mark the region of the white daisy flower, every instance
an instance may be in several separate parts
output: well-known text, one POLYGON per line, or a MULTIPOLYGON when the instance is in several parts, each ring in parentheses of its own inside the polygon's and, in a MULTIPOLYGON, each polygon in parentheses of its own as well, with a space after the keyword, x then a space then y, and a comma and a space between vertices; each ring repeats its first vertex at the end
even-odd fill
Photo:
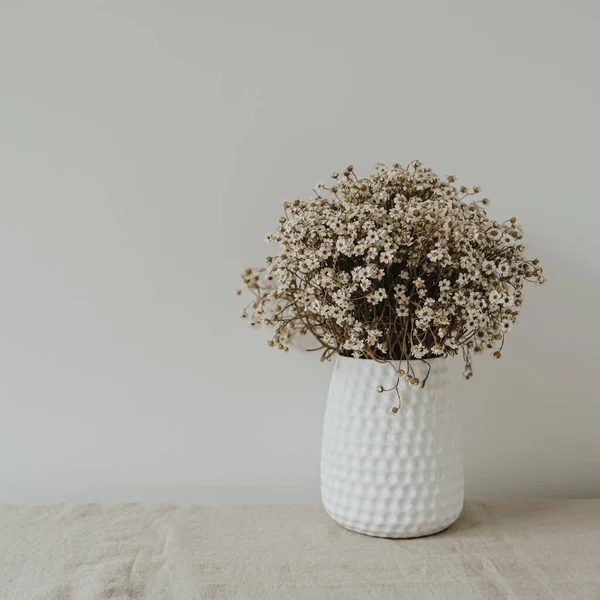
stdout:
POLYGON ((407 317, 411 314, 407 305, 401 305, 396 308, 396 314, 400 317, 407 317))
POLYGON ((431 262, 435 262, 440 261, 443 257, 444 256, 442 252, 438 249, 432 249, 427 255, 431 262))
POLYGON ((427 353, 427 349, 420 343, 417 344, 412 346, 411 351, 412 356, 415 358, 419 359, 425 357, 427 353))
POLYGON ((502 295, 498 290, 494 289, 489 294, 488 298, 491 304, 498 304, 502 302, 502 295))
POLYGON ((384 251, 379 254, 379 259, 382 263, 386 264, 390 264, 394 258, 392 253, 388 251, 384 251))

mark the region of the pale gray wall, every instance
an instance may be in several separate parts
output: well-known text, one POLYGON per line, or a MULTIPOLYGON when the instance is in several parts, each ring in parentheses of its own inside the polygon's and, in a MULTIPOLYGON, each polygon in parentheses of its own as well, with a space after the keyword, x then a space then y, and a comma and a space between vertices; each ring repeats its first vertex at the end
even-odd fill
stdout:
POLYGON ((529 291, 520 326, 509 336, 503 360, 478 359, 474 380, 462 382, 460 363, 452 365, 465 436, 467 493, 474 497, 600 494, 600 406, 597 382, 600 292, 599 195, 600 130, 598 73, 600 9, 595 1, 320 2, 195 2, 191 1, 21 2, 3 0, 0 11, 0 501, 144 500, 269 502, 318 500, 318 463, 321 421, 331 365, 321 365, 313 354, 280 354, 267 349, 264 333, 250 332, 238 318, 242 303, 234 294, 242 266, 259 263, 268 250, 262 242, 264 232, 274 228, 282 199, 307 194, 315 182, 351 162, 364 174, 378 161, 421 159, 443 173, 455 173, 467 184, 481 184, 492 199, 492 216, 521 216, 532 253, 544 258, 549 284, 529 291))

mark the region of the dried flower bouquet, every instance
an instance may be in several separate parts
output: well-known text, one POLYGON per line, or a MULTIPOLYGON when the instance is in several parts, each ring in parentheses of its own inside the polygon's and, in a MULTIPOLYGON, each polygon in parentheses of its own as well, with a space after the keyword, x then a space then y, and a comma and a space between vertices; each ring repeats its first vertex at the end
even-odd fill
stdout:
POLYGON ((332 185, 316 184, 313 197, 286 202, 277 233, 266 235, 266 241, 279 244, 280 252, 266 258, 266 267, 245 270, 241 278, 254 297, 241 315, 249 319, 252 326, 266 325, 275 331, 269 345, 286 351, 295 335, 313 334, 324 361, 335 354, 385 362, 400 361, 396 374, 413 385, 422 385, 410 361, 455 355, 461 350, 465 363, 464 376, 472 377, 471 353, 488 350, 499 359, 506 335, 518 317, 525 281, 544 282, 543 272, 538 260, 526 259, 522 230, 514 216, 501 224, 486 215, 487 198, 478 199, 481 189, 456 185, 453 175, 443 179, 417 160, 405 166, 378 164, 369 177, 359 178, 350 165, 341 173, 332 173, 332 185))

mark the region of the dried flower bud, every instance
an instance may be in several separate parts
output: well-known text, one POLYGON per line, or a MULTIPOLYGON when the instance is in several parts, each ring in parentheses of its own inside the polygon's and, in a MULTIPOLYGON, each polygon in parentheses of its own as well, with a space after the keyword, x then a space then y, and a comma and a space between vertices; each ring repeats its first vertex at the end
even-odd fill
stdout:
POLYGON ((502 356, 500 351, 495 351, 494 353, 494 357, 498 358, 497 359, 501 358, 501 356, 502 356))
POLYGON ((474 186, 472 189, 473 193, 477 194, 478 193, 482 190, 481 189, 479 186, 474 186))
POLYGON ((487 198, 483 198, 481 201, 482 204, 485 205, 489 205, 489 199, 487 198))
POLYGON ((391 409, 391 410, 393 414, 397 414, 399 410, 399 408, 395 406, 391 409))
POLYGON ((456 179, 454 175, 450 175, 447 177, 447 181, 450 183, 454 183, 456 180, 456 179))
POLYGON ((236 291, 236 295, 239 295, 237 296, 241 295, 242 291, 239 289, 237 290, 236 291))
POLYGON ((382 393, 384 390, 383 386, 382 385, 378 385, 376 389, 378 393, 382 393))

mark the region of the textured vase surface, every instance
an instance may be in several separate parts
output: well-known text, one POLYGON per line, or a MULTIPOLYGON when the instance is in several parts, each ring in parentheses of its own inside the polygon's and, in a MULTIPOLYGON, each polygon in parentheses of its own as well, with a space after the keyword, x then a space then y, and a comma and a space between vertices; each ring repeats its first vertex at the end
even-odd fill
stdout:
MULTIPOLYGON (((394 538, 408 538, 428 535, 444 530, 457 519, 462 509, 464 496, 462 451, 454 405, 449 395, 446 360, 439 358, 430 361, 431 372, 424 387, 412 387, 402 381, 399 387, 402 403, 398 412, 394 415, 391 409, 399 404, 395 391, 379 393, 376 387, 392 388, 397 380, 391 365, 368 360, 338 357, 333 372, 326 407, 323 432, 321 462, 321 488, 323 504, 328 514, 341 525, 351 530, 374 536, 394 538)), ((427 373, 427 365, 418 361, 410 361, 421 380, 427 373)))

